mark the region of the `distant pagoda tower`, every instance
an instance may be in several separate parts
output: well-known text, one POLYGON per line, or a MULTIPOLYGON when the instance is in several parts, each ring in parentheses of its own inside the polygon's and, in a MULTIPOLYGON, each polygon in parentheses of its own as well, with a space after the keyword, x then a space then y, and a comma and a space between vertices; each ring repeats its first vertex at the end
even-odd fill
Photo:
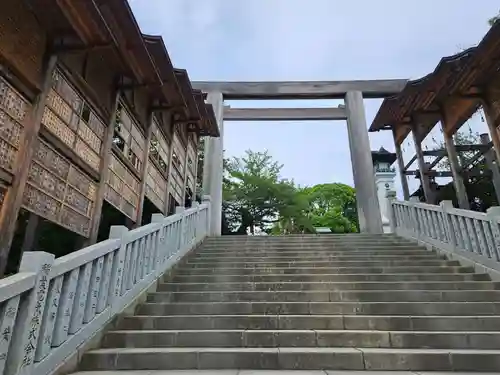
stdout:
POLYGON ((396 173, 395 168, 390 166, 395 162, 397 158, 395 153, 391 153, 382 147, 377 151, 371 151, 374 170, 376 186, 384 233, 390 233, 390 227, 388 211, 388 203, 387 192, 391 191, 395 191, 395 179, 396 173))

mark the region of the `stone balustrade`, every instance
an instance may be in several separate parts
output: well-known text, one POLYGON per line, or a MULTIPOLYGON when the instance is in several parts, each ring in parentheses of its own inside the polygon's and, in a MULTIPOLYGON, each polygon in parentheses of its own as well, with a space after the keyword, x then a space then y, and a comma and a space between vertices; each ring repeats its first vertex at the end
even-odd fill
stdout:
POLYGON ((124 226, 115 226, 111 228, 109 239, 56 259, 52 254, 41 252, 28 252, 23 255, 19 274, 0 280, 0 375, 43 375, 50 374, 117 315, 130 305, 160 277, 190 250, 203 240, 209 232, 210 202, 208 198, 201 204, 187 210, 179 207, 175 215, 168 217, 158 214, 153 215, 151 223, 130 231, 124 226))
POLYGON ((391 230, 398 235, 410 239, 414 239, 433 248, 450 254, 452 258, 456 259, 487 272, 495 279, 500 279, 500 207, 491 207, 486 213, 454 208, 451 201, 444 201, 439 205, 434 205, 410 201, 402 201, 390 200, 391 230))

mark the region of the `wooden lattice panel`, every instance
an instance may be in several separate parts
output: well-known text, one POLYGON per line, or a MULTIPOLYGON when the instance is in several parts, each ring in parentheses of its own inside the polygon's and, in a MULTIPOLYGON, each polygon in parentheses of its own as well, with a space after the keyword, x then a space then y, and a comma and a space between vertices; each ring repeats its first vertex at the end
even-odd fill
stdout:
POLYGON ((146 183, 146 188, 145 193, 148 198, 153 202, 158 209, 163 212, 165 207, 165 200, 167 188, 167 182, 162 175, 154 165, 151 161, 148 164, 146 183))
POLYGON ((129 111, 127 111, 124 105, 120 103, 116 116, 115 135, 116 144, 121 146, 118 147, 125 157, 130 161, 137 171, 141 171, 144 159, 146 140, 144 136, 136 122, 133 118, 129 111), (116 137, 122 138, 117 140, 116 137))
POLYGON ((90 231, 91 219, 95 201, 97 187, 95 183, 67 159, 56 151, 46 142, 39 140, 35 150, 34 156, 29 170, 28 183, 25 189, 23 199, 23 207, 28 210, 87 238, 90 231))
POLYGON ((139 202, 140 182, 132 174, 124 164, 119 161, 116 155, 112 155, 110 163, 106 189, 105 194, 105 199, 128 217, 135 221, 137 214, 137 210, 139 202))
POLYGON ((183 188, 184 180, 180 173, 175 166, 172 166, 170 177, 170 185, 171 187, 170 191, 172 195, 178 202, 179 203, 184 203, 183 190, 183 188))
POLYGON ((183 146, 179 138, 178 134, 174 131, 173 142, 173 154, 176 155, 176 159, 174 156, 173 159, 174 165, 176 166, 182 176, 184 175, 184 168, 186 160, 186 151, 183 146))
POLYGON ((12 172, 14 168, 15 159, 20 145, 20 141, 24 130, 23 126, 23 122, 31 106, 26 99, 0 76, 0 167, 12 172))
POLYGON ((153 126, 151 139, 150 146, 149 157, 156 162, 158 166, 164 173, 168 173, 168 168, 170 147, 169 146, 155 119, 152 126, 153 126))
POLYGON ((193 175, 195 174, 196 168, 196 159, 197 161, 196 152, 196 148, 194 144, 190 141, 188 144, 187 153, 187 162, 188 172, 189 172, 193 175))
POLYGON ((52 133, 68 146, 75 151, 77 155, 93 169, 99 172, 100 160, 100 154, 105 131, 104 123, 97 116, 86 101, 78 93, 59 71, 56 70, 53 74, 52 79, 52 88, 49 93, 42 118, 42 124, 52 133))
POLYGON ((186 187, 188 187, 190 188, 192 193, 194 194, 196 192, 195 189, 195 178, 194 173, 188 170, 187 174, 186 183, 186 187))

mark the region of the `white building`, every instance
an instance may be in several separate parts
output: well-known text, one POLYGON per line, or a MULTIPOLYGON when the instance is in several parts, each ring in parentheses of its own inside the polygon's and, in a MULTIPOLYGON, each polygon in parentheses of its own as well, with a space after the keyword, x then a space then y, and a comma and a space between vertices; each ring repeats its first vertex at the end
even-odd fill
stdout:
POLYGON ((396 153, 391 153, 382 147, 377 151, 372 151, 372 157, 375 177, 375 181, 382 221, 384 233, 389 233, 390 229, 388 209, 388 202, 387 193, 390 191, 395 191, 395 179, 396 173, 395 168, 390 166, 396 161, 396 153))

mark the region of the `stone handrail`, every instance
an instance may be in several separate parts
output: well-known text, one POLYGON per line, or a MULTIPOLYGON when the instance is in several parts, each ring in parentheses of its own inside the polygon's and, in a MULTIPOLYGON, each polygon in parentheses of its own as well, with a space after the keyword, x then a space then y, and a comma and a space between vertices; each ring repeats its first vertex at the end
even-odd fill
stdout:
POLYGON ((0 280, 0 375, 46 375, 51 373, 71 355, 154 283, 187 252, 203 240, 209 234, 209 217, 210 203, 208 198, 201 206, 197 204, 191 209, 178 208, 175 215, 166 217, 160 214, 153 215, 151 223, 130 231, 125 226, 111 226, 109 239, 56 259, 53 254, 42 252, 28 252, 23 255, 19 273, 0 280))
POLYGON ((451 201, 444 201, 439 205, 434 205, 416 202, 391 200, 390 220, 392 232, 409 239, 413 239, 448 253, 455 254, 457 258, 470 265, 483 267, 483 271, 494 274, 495 278, 500 277, 500 207, 491 207, 486 213, 454 208, 451 201))

